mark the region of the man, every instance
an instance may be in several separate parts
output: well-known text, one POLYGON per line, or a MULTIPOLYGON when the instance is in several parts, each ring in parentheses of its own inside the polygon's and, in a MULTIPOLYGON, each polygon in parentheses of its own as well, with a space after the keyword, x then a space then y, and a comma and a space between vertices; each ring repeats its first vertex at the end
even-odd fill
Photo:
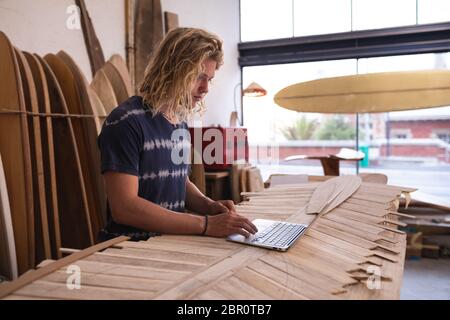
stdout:
POLYGON ((204 110, 202 100, 208 92, 209 83, 223 62, 222 42, 219 38, 201 29, 189 28, 178 28, 168 33, 160 45, 146 70, 144 80, 140 88, 140 96, 131 97, 113 110, 106 120, 98 140, 101 156, 102 172, 104 176, 108 201, 108 223, 101 235, 101 240, 124 234, 136 239, 144 239, 150 237, 151 233, 205 235, 219 237, 224 237, 236 233, 246 236, 257 232, 256 227, 247 219, 237 214, 232 201, 214 201, 204 196, 188 178, 188 164, 174 161, 173 156, 177 151, 188 152, 184 148, 186 141, 174 139, 174 130, 187 130, 186 120, 193 114, 204 110), (185 213, 186 209, 197 214, 185 213))

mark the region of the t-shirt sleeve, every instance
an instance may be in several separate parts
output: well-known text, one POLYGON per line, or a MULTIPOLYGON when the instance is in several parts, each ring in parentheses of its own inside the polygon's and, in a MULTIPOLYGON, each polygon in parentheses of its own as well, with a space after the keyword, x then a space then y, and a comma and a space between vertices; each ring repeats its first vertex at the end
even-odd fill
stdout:
POLYGON ((132 175, 139 176, 139 157, 142 147, 142 138, 138 130, 134 127, 132 122, 125 120, 109 126, 104 126, 98 138, 98 144, 101 155, 101 170, 102 174, 108 171, 111 171, 130 174, 132 175))

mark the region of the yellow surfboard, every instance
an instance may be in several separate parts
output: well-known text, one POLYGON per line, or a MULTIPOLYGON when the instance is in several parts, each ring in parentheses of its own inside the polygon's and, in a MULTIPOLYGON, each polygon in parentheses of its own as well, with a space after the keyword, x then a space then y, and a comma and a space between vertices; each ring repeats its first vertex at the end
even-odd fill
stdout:
POLYGON ((450 70, 425 70, 421 71, 378 73, 337 77, 321 79, 291 85, 279 91, 275 96, 274 101, 281 107, 295 111, 302 112, 327 113, 372 113, 408 110, 446 106, 450 105, 450 70))

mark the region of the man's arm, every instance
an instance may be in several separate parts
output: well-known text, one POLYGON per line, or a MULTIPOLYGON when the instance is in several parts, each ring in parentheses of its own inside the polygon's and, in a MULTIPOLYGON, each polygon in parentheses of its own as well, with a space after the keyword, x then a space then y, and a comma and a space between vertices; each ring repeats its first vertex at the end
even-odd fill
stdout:
MULTIPOLYGON (((205 226, 205 217, 184 213, 181 214, 164 208, 138 196, 138 177, 132 175, 114 172, 107 172, 104 174, 106 190, 113 218, 115 222, 126 225, 153 232, 158 232, 168 234, 201 234, 205 226)), ((227 212, 209 218, 206 234, 211 236, 224 237, 234 233, 238 233, 246 236, 257 231, 255 226, 245 218, 237 215, 232 215, 227 212)))
POLYGON ((186 208, 190 211, 205 215, 209 213, 209 207, 215 202, 203 194, 189 179, 189 177, 186 177, 186 208))

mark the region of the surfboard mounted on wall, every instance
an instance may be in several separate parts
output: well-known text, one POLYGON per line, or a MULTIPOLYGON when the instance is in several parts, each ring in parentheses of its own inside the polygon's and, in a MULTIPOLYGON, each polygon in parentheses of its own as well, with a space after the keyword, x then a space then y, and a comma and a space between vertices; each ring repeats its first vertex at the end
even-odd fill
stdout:
POLYGON ((425 70, 423 71, 393 72, 346 76, 321 79, 294 84, 279 91, 275 96, 274 100, 280 107, 299 112, 330 113, 365 113, 388 112, 437 107, 450 105, 450 70, 425 70))

